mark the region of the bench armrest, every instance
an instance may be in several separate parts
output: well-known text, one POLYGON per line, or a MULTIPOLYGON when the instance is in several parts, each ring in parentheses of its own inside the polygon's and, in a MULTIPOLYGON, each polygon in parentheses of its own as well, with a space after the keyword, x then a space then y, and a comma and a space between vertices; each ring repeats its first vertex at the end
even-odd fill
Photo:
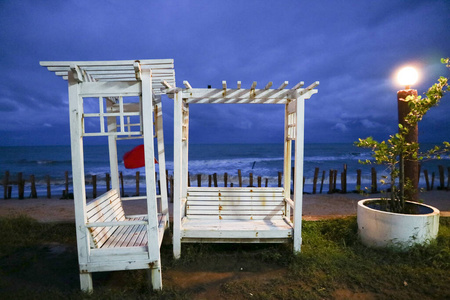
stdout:
POLYGON ((294 201, 288 198, 284 198, 284 200, 287 204, 293 208, 295 207, 295 205, 294 201))

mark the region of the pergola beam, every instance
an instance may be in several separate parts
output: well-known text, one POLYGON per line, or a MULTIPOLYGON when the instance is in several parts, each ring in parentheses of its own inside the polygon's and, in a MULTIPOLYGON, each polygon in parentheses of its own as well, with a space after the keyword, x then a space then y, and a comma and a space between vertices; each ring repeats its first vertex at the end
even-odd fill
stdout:
POLYGON ((186 88, 181 95, 186 103, 220 103, 229 104, 233 103, 284 104, 288 103, 298 97, 308 98, 313 94, 318 92, 314 88, 318 86, 319 82, 317 81, 305 88, 301 88, 304 84, 303 80, 289 89, 285 89, 289 82, 285 81, 276 89, 270 89, 274 82, 270 82, 262 89, 256 89, 257 81, 252 82, 250 89, 242 89, 240 80, 237 83, 237 89, 229 89, 226 81, 222 81, 222 88, 218 89, 192 88, 186 80, 184 84, 186 88))

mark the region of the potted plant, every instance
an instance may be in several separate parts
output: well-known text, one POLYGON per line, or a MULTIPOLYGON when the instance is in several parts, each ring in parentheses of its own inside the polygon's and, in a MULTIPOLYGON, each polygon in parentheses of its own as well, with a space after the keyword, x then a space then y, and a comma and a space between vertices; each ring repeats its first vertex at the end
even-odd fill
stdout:
MULTIPOLYGON (((409 111, 404 119, 403 125, 399 123, 399 131, 386 141, 379 142, 370 137, 354 142, 357 146, 371 149, 373 160, 367 160, 360 163, 373 163, 386 165, 390 175, 381 182, 385 184, 387 179, 390 186, 388 198, 366 199, 358 202, 357 213, 358 231, 361 241, 366 245, 375 247, 394 246, 405 249, 414 244, 424 244, 436 238, 439 227, 439 210, 427 205, 411 201, 417 193, 417 189, 405 175, 404 165, 406 161, 413 161, 417 162, 425 158, 438 157, 450 150, 450 143, 446 142, 427 151, 419 153, 419 143, 408 139, 411 129, 416 127, 426 113, 433 107, 437 105, 444 94, 450 90, 448 84, 449 78, 440 77, 434 85, 427 90, 426 97, 409 96, 404 100, 408 103, 409 111)), ((440 60, 450 68, 450 58, 440 60)))

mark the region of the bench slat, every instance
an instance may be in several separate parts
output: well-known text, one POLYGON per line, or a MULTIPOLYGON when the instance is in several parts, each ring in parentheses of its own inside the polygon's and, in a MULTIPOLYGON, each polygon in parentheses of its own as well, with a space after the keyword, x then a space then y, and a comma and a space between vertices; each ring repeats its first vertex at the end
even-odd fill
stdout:
MULTIPOLYGON (((97 248, 110 247, 143 246, 139 243, 144 240, 144 235, 146 235, 146 225, 133 225, 129 226, 122 226, 90 227, 89 230, 93 238, 94 243, 97 248)), ((102 222, 117 222, 131 220, 144 220, 144 217, 129 219, 126 218, 121 202, 120 197, 116 190, 111 190, 87 204, 87 218, 89 223, 102 222)))
POLYGON ((211 220, 234 219, 238 220, 275 219, 279 220, 283 218, 285 211, 284 192, 284 188, 241 188, 203 187, 190 187, 188 191, 186 206, 186 216, 190 219, 206 219, 211 220))

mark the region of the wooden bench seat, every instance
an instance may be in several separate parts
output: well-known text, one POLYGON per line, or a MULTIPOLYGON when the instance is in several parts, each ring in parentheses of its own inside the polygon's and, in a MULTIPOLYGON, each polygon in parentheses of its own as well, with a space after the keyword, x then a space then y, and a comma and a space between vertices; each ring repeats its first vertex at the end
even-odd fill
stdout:
POLYGON ((293 237, 292 223, 285 216, 286 205, 284 199, 284 188, 234 188, 212 187, 189 187, 187 191, 186 206, 186 216, 182 219, 181 233, 182 241, 187 242, 282 242, 293 237))
MULTIPOLYGON (((132 216, 128 217, 126 216, 122 206, 120 196, 116 190, 111 190, 101 196, 87 203, 87 224, 91 237, 91 248, 109 248, 132 247, 142 247, 148 245, 147 226, 147 215, 132 216)), ((162 215, 158 215, 158 226, 164 228, 165 219, 162 215)))

